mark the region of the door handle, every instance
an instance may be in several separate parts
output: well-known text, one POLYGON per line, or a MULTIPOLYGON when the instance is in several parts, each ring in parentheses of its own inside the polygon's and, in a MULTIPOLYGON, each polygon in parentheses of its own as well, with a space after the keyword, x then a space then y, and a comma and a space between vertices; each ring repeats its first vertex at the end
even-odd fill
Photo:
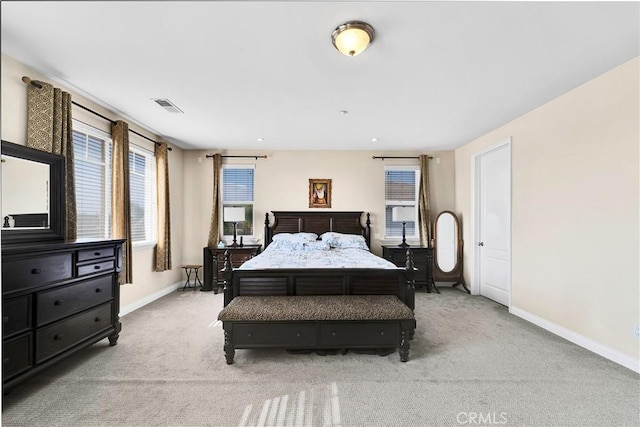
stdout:
POLYGON ((485 245, 484 244, 483 242, 479 242, 478 245, 479 246, 481 247, 485 245))

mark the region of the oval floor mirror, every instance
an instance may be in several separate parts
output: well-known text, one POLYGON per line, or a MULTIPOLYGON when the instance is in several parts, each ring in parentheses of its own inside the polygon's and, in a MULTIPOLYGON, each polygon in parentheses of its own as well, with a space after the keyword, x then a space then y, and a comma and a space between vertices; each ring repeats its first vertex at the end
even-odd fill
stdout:
POLYGON ((460 226, 459 220, 455 213, 448 211, 443 211, 436 217, 433 236, 434 248, 433 281, 454 282, 452 286, 462 285, 466 292, 470 293, 463 276, 463 241, 461 237, 460 226))

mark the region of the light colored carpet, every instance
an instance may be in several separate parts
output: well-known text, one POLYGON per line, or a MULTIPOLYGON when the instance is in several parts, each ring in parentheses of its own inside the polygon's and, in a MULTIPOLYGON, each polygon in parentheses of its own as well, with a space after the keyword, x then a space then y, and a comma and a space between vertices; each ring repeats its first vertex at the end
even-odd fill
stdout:
POLYGON ((215 426, 266 425, 351 426, 448 426, 471 425, 582 426, 640 426, 640 376, 509 314, 506 308, 484 298, 445 288, 441 295, 416 292, 417 329, 407 364, 399 361, 398 352, 385 356, 349 353, 345 355, 290 354, 283 350, 237 350, 234 365, 225 365, 222 326, 215 320, 222 307, 222 294, 187 291, 173 293, 122 318, 123 328, 117 347, 109 347, 106 339, 15 388, 3 398, 2 426, 215 426))

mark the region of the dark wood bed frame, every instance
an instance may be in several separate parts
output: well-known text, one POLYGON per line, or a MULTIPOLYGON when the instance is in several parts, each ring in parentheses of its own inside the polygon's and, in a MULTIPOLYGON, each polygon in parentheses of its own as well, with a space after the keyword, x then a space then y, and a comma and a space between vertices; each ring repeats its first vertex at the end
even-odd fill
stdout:
MULTIPOLYGON (((225 279, 224 292, 224 307, 235 297, 242 295, 325 295, 364 294, 395 295, 411 309, 415 309, 415 285, 414 281, 415 271, 412 258, 408 256, 406 268, 401 269, 344 268, 334 269, 319 268, 299 269, 267 269, 251 270, 233 269, 230 264, 224 266, 223 275, 225 279)), ((370 247, 371 226, 370 215, 366 214, 365 226, 360 225, 363 212, 325 211, 321 212, 307 211, 274 211, 274 224, 270 227, 268 212, 265 216, 265 228, 264 232, 265 248, 270 244, 274 235, 281 233, 311 232, 320 235, 325 232, 331 231, 349 234, 362 234, 370 247)))
MULTIPOLYGON (((407 267, 394 269, 354 268, 263 269, 253 270, 233 269, 228 251, 224 268, 222 272, 225 280, 224 287, 224 306, 227 307, 236 296, 298 296, 321 295, 394 295, 413 311, 415 304, 415 270, 411 251, 407 250, 407 267)), ((271 242, 275 234, 282 233, 310 232, 320 235, 325 232, 331 231, 349 234, 361 234, 370 246, 371 228, 370 217, 367 212, 365 226, 360 223, 363 212, 325 211, 274 211, 274 224, 270 226, 268 212, 265 216, 264 244, 266 248, 271 242)), ((223 322, 226 339, 225 348, 252 348, 233 341, 232 322, 223 322)), ((410 337, 414 334, 411 329, 410 337)))

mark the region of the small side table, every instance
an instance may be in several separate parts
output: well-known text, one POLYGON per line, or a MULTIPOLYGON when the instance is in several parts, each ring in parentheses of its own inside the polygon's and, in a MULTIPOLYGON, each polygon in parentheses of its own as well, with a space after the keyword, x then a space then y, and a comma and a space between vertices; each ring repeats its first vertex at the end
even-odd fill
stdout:
POLYGON ((198 273, 199 269, 202 268, 202 265, 185 265, 181 267, 186 271, 187 278, 181 290, 182 292, 187 288, 191 288, 190 283, 191 285, 191 274, 194 274, 195 276, 193 284, 193 288, 195 291, 199 284, 202 288, 202 283, 199 278, 198 273))
POLYGON ((429 261, 429 257, 433 258, 433 249, 426 246, 412 245, 408 247, 401 247, 398 245, 382 245, 383 253, 383 257, 400 267, 404 267, 406 263, 406 252, 408 248, 412 250, 414 258, 414 266, 417 270, 415 277, 415 287, 425 287, 426 292, 430 293, 434 290, 439 293, 439 291, 432 278, 431 261, 429 261))
POLYGON ((261 252, 261 245, 250 244, 246 244, 242 246, 232 246, 209 248, 204 247, 204 271, 205 285, 200 291, 213 291, 218 294, 218 289, 224 282, 222 271, 225 262, 224 255, 227 250, 230 251, 232 267, 237 268, 249 259, 261 252))

